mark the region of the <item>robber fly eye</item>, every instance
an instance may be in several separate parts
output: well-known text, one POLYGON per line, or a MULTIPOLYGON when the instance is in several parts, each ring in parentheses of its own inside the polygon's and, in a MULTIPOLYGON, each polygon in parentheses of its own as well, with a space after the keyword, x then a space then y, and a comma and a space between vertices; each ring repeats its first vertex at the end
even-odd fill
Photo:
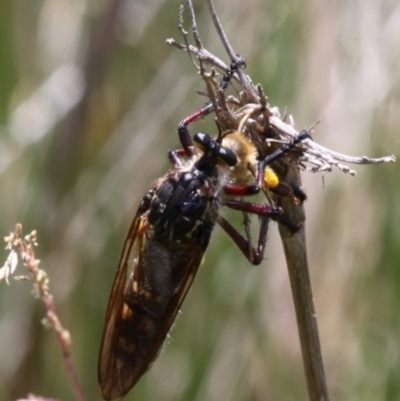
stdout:
POLYGON ((235 153, 231 150, 225 147, 220 147, 218 150, 218 158, 220 159, 228 165, 231 166, 235 166, 237 163, 237 157, 235 153))
POLYGON ((204 150, 208 150, 210 147, 211 139, 210 135, 203 133, 199 133, 201 132, 197 133, 196 133, 193 138, 194 142, 195 142, 201 146, 204 150))
POLYGON ((196 133, 193 138, 196 143, 200 145, 205 152, 209 152, 219 159, 226 163, 228 166, 233 166, 237 164, 237 158, 235 153, 229 149, 225 147, 223 147, 209 135, 204 133, 196 133))

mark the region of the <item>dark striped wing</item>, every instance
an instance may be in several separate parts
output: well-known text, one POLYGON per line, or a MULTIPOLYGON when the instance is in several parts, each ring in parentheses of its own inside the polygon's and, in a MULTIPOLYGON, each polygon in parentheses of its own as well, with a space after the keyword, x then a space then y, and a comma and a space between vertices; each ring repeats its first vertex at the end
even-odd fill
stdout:
POLYGON ((100 351, 98 369, 98 378, 101 395, 106 400, 117 400, 125 396, 147 370, 157 356, 193 280, 199 266, 206 247, 194 241, 188 241, 180 249, 172 251, 166 246, 154 240, 147 220, 138 212, 131 226, 123 250, 113 286, 107 311, 100 351))

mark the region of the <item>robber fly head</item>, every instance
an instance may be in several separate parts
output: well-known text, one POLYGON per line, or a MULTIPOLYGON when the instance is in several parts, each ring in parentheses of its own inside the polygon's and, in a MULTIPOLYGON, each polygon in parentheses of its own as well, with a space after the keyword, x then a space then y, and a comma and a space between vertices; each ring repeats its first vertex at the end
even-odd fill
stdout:
POLYGON ((237 157, 234 151, 225 146, 222 146, 219 138, 215 139, 209 135, 204 133, 196 133, 193 139, 197 147, 201 150, 202 154, 198 161, 195 164, 195 168, 204 172, 210 176, 216 175, 215 169, 217 165, 222 164, 230 167, 237 165, 237 157))

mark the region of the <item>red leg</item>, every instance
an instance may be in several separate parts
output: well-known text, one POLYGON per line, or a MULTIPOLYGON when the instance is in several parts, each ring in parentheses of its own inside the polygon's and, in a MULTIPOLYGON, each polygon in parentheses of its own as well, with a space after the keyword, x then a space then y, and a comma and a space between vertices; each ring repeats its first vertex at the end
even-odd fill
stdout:
POLYGON ((267 238, 268 225, 269 219, 264 216, 261 217, 260 228, 257 249, 253 247, 250 240, 243 237, 226 219, 219 215, 218 214, 217 221, 219 224, 231 238, 241 251, 248 260, 254 265, 260 264, 263 259, 264 255, 267 238))
POLYGON ((253 203, 228 199, 221 200, 221 204, 235 210, 241 211, 247 213, 254 214, 270 218, 282 225, 286 227, 294 233, 298 231, 302 227, 297 224, 291 221, 290 219, 283 215, 283 209, 280 207, 273 207, 269 205, 263 204, 253 203))
POLYGON ((263 204, 253 203, 235 200, 229 199, 221 199, 221 204, 235 210, 267 217, 277 220, 283 213, 283 209, 279 207, 273 207, 269 205, 263 204))
POLYGON ((217 221, 220 225, 227 233, 250 262, 255 265, 260 264, 263 259, 267 237, 269 219, 278 220, 283 211, 280 207, 273 207, 269 205, 253 203, 228 199, 221 200, 221 204, 226 206, 232 209, 244 212, 246 218, 248 213, 260 216, 260 227, 257 246, 256 250, 252 245, 250 236, 248 220, 245 220, 245 228, 246 238, 241 235, 226 219, 219 215, 218 214, 217 221))

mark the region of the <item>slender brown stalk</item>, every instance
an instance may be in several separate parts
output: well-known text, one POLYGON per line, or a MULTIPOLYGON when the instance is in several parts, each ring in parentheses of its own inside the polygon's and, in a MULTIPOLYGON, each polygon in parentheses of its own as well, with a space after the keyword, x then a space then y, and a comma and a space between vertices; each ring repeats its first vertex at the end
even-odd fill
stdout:
MULTIPOLYGON (((296 315, 305 373, 310 401, 328 401, 329 397, 319 337, 317 319, 314 304, 308 264, 304 222, 305 218, 305 214, 303 205, 297 205, 285 198, 279 198, 279 204, 285 211, 290 220, 302 225, 302 228, 294 234, 282 225, 279 225, 279 231, 285 254, 289 275, 296 315)), ((299 173, 294 169, 289 169, 285 178, 299 186, 301 185, 301 181, 299 173)))
MULTIPOLYGON (((5 238, 7 244, 7 248, 10 249, 10 255, 6 263, 1 269, 2 273, 0 277, 4 278, 8 281, 8 276, 14 272, 19 258, 28 270, 29 275, 16 277, 16 279, 32 281, 34 290, 33 291, 35 297, 42 300, 45 306, 46 312, 46 318, 42 320, 46 326, 53 329, 62 352, 62 357, 67 369, 67 371, 72 383, 72 387, 77 401, 86 401, 85 397, 70 356, 70 349, 71 341, 69 332, 63 327, 57 313, 53 296, 50 290, 48 274, 43 270, 39 268, 40 262, 35 255, 34 248, 37 244, 37 235, 36 231, 32 231, 28 236, 22 237, 22 225, 18 223, 16 226, 15 231, 5 238)), ((38 400, 45 400, 45 398, 35 396, 31 396, 27 399, 38 400)))

